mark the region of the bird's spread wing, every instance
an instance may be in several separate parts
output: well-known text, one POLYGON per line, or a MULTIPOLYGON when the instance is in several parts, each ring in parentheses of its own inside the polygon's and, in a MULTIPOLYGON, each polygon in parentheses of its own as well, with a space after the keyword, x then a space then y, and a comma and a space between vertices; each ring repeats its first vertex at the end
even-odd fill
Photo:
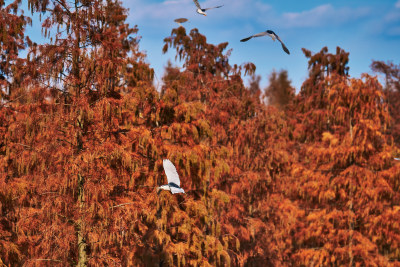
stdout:
POLYGON ((280 38, 275 32, 274 35, 279 42, 281 43, 282 47, 283 50, 288 54, 290 54, 290 52, 283 42, 280 38))
POLYGON ((265 32, 260 32, 262 33, 258 33, 251 36, 243 39, 239 41, 244 42, 245 42, 249 40, 254 37, 259 37, 267 35, 267 33, 265 32))
POLYGON ((221 6, 217 6, 203 9, 203 11, 207 11, 207 10, 219 8, 223 7, 223 5, 219 5, 221 6))
POLYGON ((193 0, 193 1, 198 9, 201 9, 201 7, 198 1, 197 0, 193 0))
POLYGON ((290 55, 290 51, 288 49, 284 44, 285 43, 281 42, 282 48, 286 53, 290 55))
POLYGON ((256 34, 255 34, 251 37, 259 37, 264 36, 269 34, 265 32, 261 32, 256 34))
POLYGON ((175 167, 168 159, 164 160, 163 161, 163 165, 165 173, 167 177, 168 183, 173 183, 177 185, 178 186, 180 186, 180 181, 179 176, 175 167))
POLYGON ((183 23, 188 21, 188 19, 184 18, 178 18, 174 20, 175 22, 179 23, 183 23))
POLYGON ((251 36, 240 40, 240 42, 245 42, 251 39, 253 36, 251 36))

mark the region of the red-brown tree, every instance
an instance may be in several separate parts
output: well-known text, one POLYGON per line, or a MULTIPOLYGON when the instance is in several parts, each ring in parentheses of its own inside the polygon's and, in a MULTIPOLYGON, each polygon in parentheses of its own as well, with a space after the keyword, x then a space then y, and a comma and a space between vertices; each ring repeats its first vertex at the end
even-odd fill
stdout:
POLYGON ((391 62, 385 63, 381 61, 373 61, 371 66, 372 70, 378 73, 383 73, 385 80, 385 85, 384 89, 385 99, 388 105, 390 114, 392 119, 390 124, 389 131, 390 135, 393 136, 395 142, 399 147, 400 141, 400 113, 397 111, 400 110, 400 65, 395 65, 391 62))
POLYGON ((295 93, 295 89, 291 86, 291 82, 289 80, 287 71, 283 70, 279 72, 273 71, 270 75, 269 80, 269 84, 267 88, 265 88, 264 97, 269 105, 275 105, 280 108, 284 108, 294 99, 295 93))
POLYGON ((27 44, 31 44, 30 39, 25 34, 25 27, 32 22, 29 17, 23 15, 19 7, 20 0, 16 0, 6 5, 4 0, 0 1, 0 80, 0 102, 10 98, 13 91, 14 91, 12 87, 18 85, 25 75, 21 68, 25 64, 25 60, 19 56, 19 52, 25 48, 27 44))
POLYGON ((42 13, 42 27, 47 41, 42 45, 32 44, 23 33, 29 18, 10 13, 15 9, 18 15, 19 0, 1 10, 0 25, 11 25, 8 34, 0 36, 1 52, 8 51, 0 63, 2 95, 0 101, 0 265, 15 266, 300 266, 318 265, 395 266, 400 262, 399 191, 400 164, 392 159, 400 151, 390 143, 390 117, 384 91, 376 78, 366 75, 358 79, 350 78, 348 64, 349 54, 339 48, 331 55, 325 47, 316 55, 305 49, 310 74, 296 97, 285 71, 271 76, 271 86, 268 95, 278 107, 263 104, 254 64, 230 65, 228 43, 213 45, 196 28, 187 33, 183 27, 176 28, 165 40, 163 51, 175 50, 182 67, 167 64, 160 93, 153 86, 153 73, 137 45, 137 29, 126 24, 127 12, 118 0, 99 1, 29 0, 31 11, 42 13), (166 191, 156 194, 155 187, 167 182, 161 163, 167 157, 176 165, 186 195, 173 195, 166 191), (28 58, 20 59, 17 52, 27 44, 28 58), (247 75, 253 76, 249 88, 244 87, 242 78, 247 75))
POLYGON ((310 77, 304 84, 296 102, 295 110, 302 121, 293 131, 293 136, 301 142, 297 145, 299 160, 292 167, 292 175, 289 181, 293 186, 287 189, 290 197, 297 200, 304 211, 305 217, 297 222, 295 237, 293 260, 304 265, 370 265, 385 266, 399 259, 396 219, 398 215, 396 203, 399 196, 397 183, 393 183, 398 177, 398 165, 394 166, 391 154, 392 147, 388 146, 385 133, 389 122, 389 115, 384 101, 382 88, 376 78, 365 75, 360 79, 349 79, 345 69, 347 54, 338 49, 336 57, 326 53, 325 49, 312 57, 305 51, 310 60, 310 77), (323 77, 314 75, 322 69, 336 69, 323 77), (323 64, 312 64, 315 58, 323 64), (297 134, 305 129, 307 134, 297 134), (329 59, 336 58, 337 62, 333 62, 329 59), (315 129, 311 133, 311 125, 315 129))

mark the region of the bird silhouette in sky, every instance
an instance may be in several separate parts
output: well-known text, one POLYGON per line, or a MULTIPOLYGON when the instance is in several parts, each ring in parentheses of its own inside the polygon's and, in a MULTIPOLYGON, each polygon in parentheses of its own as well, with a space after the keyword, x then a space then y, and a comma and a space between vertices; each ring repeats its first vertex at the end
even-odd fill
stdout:
POLYGON ((268 30, 266 31, 252 35, 252 36, 245 38, 239 41, 244 42, 245 42, 249 40, 254 37, 270 36, 273 40, 273 41, 278 40, 281 44, 284 51, 288 54, 290 54, 290 52, 283 42, 276 33, 271 30, 268 30))
POLYGON ((174 20, 177 24, 178 23, 179 26, 182 26, 181 22, 182 23, 184 23, 188 21, 188 19, 184 18, 178 18, 174 20))

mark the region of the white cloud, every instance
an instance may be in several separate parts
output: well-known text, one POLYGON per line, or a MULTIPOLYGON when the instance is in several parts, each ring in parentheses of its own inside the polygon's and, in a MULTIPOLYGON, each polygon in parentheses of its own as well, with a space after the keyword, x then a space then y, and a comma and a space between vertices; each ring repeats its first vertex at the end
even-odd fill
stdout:
MULTIPOLYGON (((157 20, 172 20, 178 17, 185 17, 205 21, 204 17, 196 13, 196 7, 192 0, 166 0, 162 2, 155 2, 143 0, 123 0, 124 6, 130 9, 130 17, 136 21, 146 20, 147 23, 150 19, 157 20)), ((224 5, 221 9, 207 11, 208 17, 215 19, 228 18, 237 19, 250 18, 265 15, 265 12, 271 10, 271 6, 262 2, 261 0, 249 2, 248 0, 239 0, 228 2, 221 0, 209 0, 205 1, 200 1, 200 3, 203 8, 216 6, 221 4, 224 5)))
POLYGON ((400 21, 400 11, 396 9, 396 10, 391 11, 385 15, 384 20, 384 21, 389 22, 396 22, 400 21))
POLYGON ((369 8, 362 8, 352 9, 347 7, 341 8, 335 8, 330 4, 324 4, 326 5, 321 5, 314 8, 313 9, 300 12, 296 12, 284 13, 282 16, 282 24, 289 28, 312 28, 325 26, 335 24, 334 25, 343 24, 352 20, 358 19, 365 16, 369 14, 369 8))
POLYGON ((400 9, 396 9, 391 11, 384 16, 384 19, 379 22, 380 30, 384 33, 390 36, 400 36, 400 28, 399 24, 400 20, 400 9))
POLYGON ((166 5, 173 4, 179 4, 180 1, 176 1, 172 0, 170 1, 166 1, 162 3, 166 5))
POLYGON ((396 9, 397 8, 400 8, 400 0, 398 0, 395 4, 396 9))
POLYGON ((151 22, 148 20, 163 19, 170 18, 172 14, 182 14, 187 12, 187 6, 188 0, 182 1, 164 1, 160 3, 152 3, 151 1, 139 0, 124 0, 124 6, 129 8, 129 16, 132 20, 136 22, 140 22, 141 20, 145 20, 147 22, 151 22))
POLYGON ((333 9, 332 5, 328 4, 324 5, 322 5, 310 10, 300 12, 296 13, 295 12, 289 13, 285 13, 283 14, 283 18, 287 25, 290 25, 300 27, 309 27, 316 26, 321 23, 328 14, 333 13, 333 9))

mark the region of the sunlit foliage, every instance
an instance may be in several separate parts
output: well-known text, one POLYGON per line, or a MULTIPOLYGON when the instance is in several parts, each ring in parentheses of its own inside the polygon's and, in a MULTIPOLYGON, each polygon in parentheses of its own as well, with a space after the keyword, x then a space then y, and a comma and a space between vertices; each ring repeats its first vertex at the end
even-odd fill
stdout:
POLYGON ((0 23, 14 29, 0 36, 1 52, 8 51, 1 59, 0 138, 0 265, 9 266, 347 266, 395 266, 399 264, 400 234, 400 164, 392 159, 399 151, 391 142, 393 112, 386 99, 387 94, 375 77, 364 75, 358 79, 349 77, 349 54, 339 48, 331 55, 325 47, 319 53, 303 50, 309 61, 309 76, 296 96, 286 71, 271 74, 267 92, 261 92, 254 64, 230 65, 228 43, 213 45, 196 29, 175 28, 164 41, 163 51, 174 50, 178 66, 168 62, 160 92, 153 85, 153 71, 138 48, 138 29, 126 23, 127 11, 119 1, 99 1, 29 0, 30 10, 41 14, 43 32, 48 41, 41 45, 31 43, 23 32, 30 18, 18 15, 19 0, 7 5, 0 1, 0 23), (166 191, 156 194, 155 187, 166 182, 161 161, 169 158, 177 168, 185 194, 173 195, 166 191), (29 52, 26 59, 19 58, 18 52, 26 46, 29 52), (252 77, 248 89, 241 80, 248 75, 252 77))
POLYGON ((374 72, 380 73, 384 75, 385 86, 384 87, 385 100, 388 105, 390 114, 392 119, 390 125, 389 130, 391 135, 392 135, 397 146, 400 146, 400 112, 398 112, 400 109, 400 66, 396 65, 391 62, 385 63, 381 61, 373 61, 371 67, 374 72))

